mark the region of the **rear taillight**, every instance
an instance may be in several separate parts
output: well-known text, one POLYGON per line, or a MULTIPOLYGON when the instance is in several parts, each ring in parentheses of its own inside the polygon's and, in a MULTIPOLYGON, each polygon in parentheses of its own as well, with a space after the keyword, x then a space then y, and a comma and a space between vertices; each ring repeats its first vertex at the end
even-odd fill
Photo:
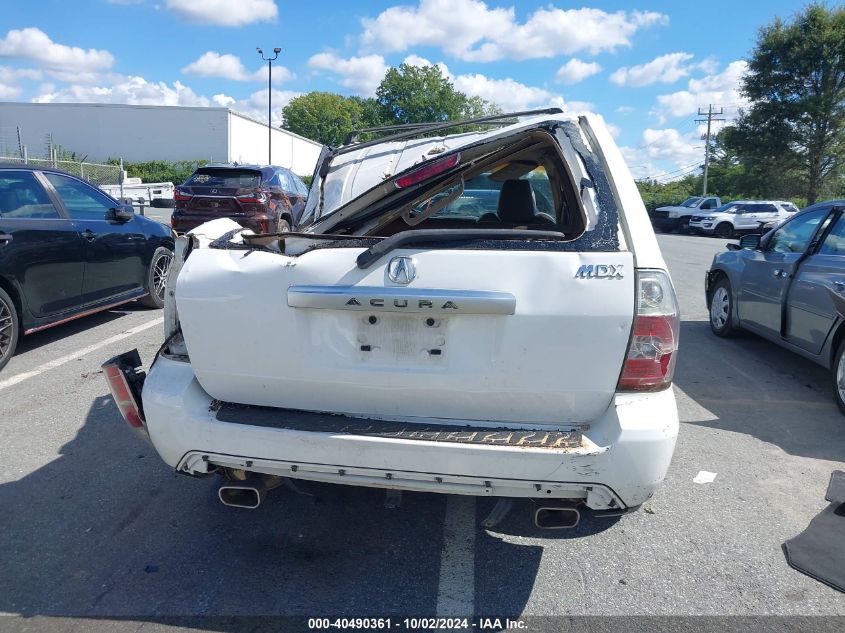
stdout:
POLYGON ((399 178, 395 181, 398 188, 406 188, 424 181, 435 176, 443 173, 454 167, 458 164, 460 157, 458 153, 445 158, 432 162, 426 164, 422 167, 411 172, 399 178))
POLYGON ((179 202, 185 202, 191 200, 193 196, 191 194, 187 194, 180 190, 177 187, 174 191, 174 201, 179 202))
POLYGON ((130 378, 140 391, 145 374, 139 370, 140 364, 140 358, 136 350, 116 357, 104 363, 102 367, 108 383, 110 391, 123 418, 131 427, 146 432, 143 414, 136 397, 135 392, 130 384, 130 378))
POLYGON ((680 324, 678 305, 674 290, 666 272, 661 270, 637 269, 637 304, 631 340, 618 384, 618 389, 624 391, 653 391, 663 389, 671 384, 677 355, 680 324))
POLYGON ((260 231, 260 233, 268 233, 269 231, 269 220, 267 219, 258 219, 258 223, 260 231))
POLYGON ((262 192, 251 194, 246 194, 237 196, 237 200, 243 203, 249 203, 262 204, 266 203, 268 199, 266 195, 262 192))

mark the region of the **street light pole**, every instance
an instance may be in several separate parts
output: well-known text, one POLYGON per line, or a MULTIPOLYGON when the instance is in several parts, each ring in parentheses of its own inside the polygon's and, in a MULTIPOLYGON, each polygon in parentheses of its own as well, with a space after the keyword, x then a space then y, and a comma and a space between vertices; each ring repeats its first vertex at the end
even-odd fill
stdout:
POLYGON ((272 61, 276 60, 281 50, 280 48, 273 48, 274 56, 272 57, 265 57, 261 48, 257 48, 256 50, 263 60, 268 62, 268 165, 272 164, 272 80, 272 61))

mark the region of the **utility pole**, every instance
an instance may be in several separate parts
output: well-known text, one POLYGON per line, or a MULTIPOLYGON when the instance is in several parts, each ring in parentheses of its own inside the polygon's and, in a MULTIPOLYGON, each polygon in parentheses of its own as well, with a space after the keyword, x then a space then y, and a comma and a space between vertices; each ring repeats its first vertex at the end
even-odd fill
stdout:
POLYGON ((709 155, 711 131, 711 125, 712 121, 718 121, 725 122, 726 118, 714 118, 714 115, 723 115, 725 111, 721 108, 715 113, 713 104, 709 104, 707 112, 703 112, 701 108, 698 109, 698 115, 708 117, 705 119, 696 119, 695 123, 702 123, 706 121, 707 125, 707 130, 705 140, 705 158, 703 180, 703 187, 702 196, 707 196, 707 183, 709 164, 709 155))
POLYGON ((272 153, 271 149, 272 139, 272 61, 276 60, 281 49, 277 47, 273 49, 274 55, 273 57, 265 57, 261 48, 256 49, 262 60, 268 61, 268 165, 272 165, 272 153))

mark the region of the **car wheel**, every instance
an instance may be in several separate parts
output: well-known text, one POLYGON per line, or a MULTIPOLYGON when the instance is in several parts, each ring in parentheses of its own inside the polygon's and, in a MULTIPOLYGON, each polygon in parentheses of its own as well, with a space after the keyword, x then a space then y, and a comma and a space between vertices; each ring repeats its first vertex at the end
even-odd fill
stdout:
MULTIPOLYGON (((845 339, 840 344, 837 350, 832 368, 833 388, 834 398, 841 412, 845 415, 845 339)), ((0 360, 0 367, 2 363, 0 360)))
POLYGON ((690 231, 690 217, 685 217, 680 219, 679 224, 678 222, 677 232, 681 234, 688 234, 690 231))
POLYGON ((291 231, 290 224, 286 218, 280 218, 277 225, 277 233, 286 233, 291 231))
POLYGON ((19 322, 15 304, 6 292, 0 287, 0 369, 2 369, 9 361, 14 353, 19 337, 19 322))
POLYGON ((710 318, 709 318, 711 330, 715 335, 722 337, 729 337, 736 333, 737 329, 732 323, 733 305, 733 301, 730 282, 724 277, 717 281, 712 291, 710 299, 710 318))
POLYGON ((164 305, 164 295, 167 276, 173 257, 173 252, 165 247, 159 247, 154 254, 148 272, 146 288, 149 294, 141 300, 141 303, 147 307, 157 309, 161 309, 164 305))
POLYGON ((722 222, 715 227, 715 235, 720 238, 725 239, 729 239, 733 237, 734 231, 734 227, 728 222, 722 222))

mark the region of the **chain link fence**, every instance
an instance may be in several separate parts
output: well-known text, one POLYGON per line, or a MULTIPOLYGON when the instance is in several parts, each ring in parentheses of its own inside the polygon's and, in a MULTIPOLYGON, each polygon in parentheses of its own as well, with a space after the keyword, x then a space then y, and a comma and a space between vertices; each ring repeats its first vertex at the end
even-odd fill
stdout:
POLYGON ((114 165, 58 160, 54 161, 47 159, 29 158, 25 159, 19 156, 0 156, 0 163, 13 164, 25 164, 30 166, 39 167, 57 168, 77 176, 95 185, 115 185, 119 184, 120 166, 114 165))

